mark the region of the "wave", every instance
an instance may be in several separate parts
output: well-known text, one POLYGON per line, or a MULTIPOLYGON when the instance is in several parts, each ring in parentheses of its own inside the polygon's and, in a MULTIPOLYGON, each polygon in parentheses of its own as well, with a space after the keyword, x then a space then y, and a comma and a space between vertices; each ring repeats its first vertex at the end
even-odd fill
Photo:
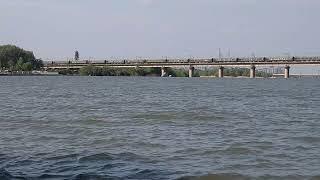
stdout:
POLYGON ((292 137, 291 139, 299 141, 304 143, 315 144, 319 144, 320 142, 320 137, 308 136, 304 136, 300 137, 292 137))
POLYGON ((4 169, 0 169, 0 179, 3 180, 8 180, 13 179, 13 176, 8 172, 4 169))
POLYGON ((6 160, 7 160, 7 158, 4 154, 0 154, 0 166, 2 162, 6 160))
POLYGON ((81 163, 93 162, 104 161, 109 161, 114 159, 115 158, 111 155, 107 153, 98 153, 100 154, 95 154, 87 156, 86 156, 79 158, 78 162, 81 163))
POLYGON ((257 177, 244 175, 238 174, 207 174, 209 175, 197 176, 186 176, 178 178, 177 180, 278 180, 276 179, 283 180, 319 180, 320 178, 320 176, 304 176, 294 175, 282 176, 278 176, 266 175, 257 177))
POLYGON ((236 145, 232 145, 228 147, 223 150, 220 151, 224 154, 233 155, 245 155, 254 154, 258 153, 258 150, 254 150, 247 147, 236 145))
MULTIPOLYGON (((117 177, 109 176, 114 174, 122 176, 129 175, 123 172, 119 172, 117 170, 129 168, 128 171, 133 171, 131 175, 136 176, 143 177, 143 174, 148 174, 148 172, 137 172, 144 170, 139 168, 135 170, 130 170, 131 166, 130 164, 136 164, 137 166, 149 162, 149 158, 130 152, 109 153, 105 152, 103 153, 81 154, 63 154, 53 155, 43 154, 44 157, 21 159, 19 158, 15 159, 11 159, 9 163, 0 164, 0 180, 23 179, 120 179, 117 177), (113 174, 109 174, 112 170, 113 174), (33 169, 28 170, 29 168, 33 169)), ((0 159, 6 157, 6 155, 1 154, 0 159)))
POLYGON ((53 179, 58 180, 56 179, 61 179, 82 180, 112 180, 133 179, 141 179, 150 180, 167 179, 166 176, 167 174, 160 172, 162 171, 155 170, 151 170, 147 169, 139 171, 135 173, 124 177, 120 177, 112 176, 104 174, 87 173, 83 173, 72 175, 65 175, 51 174, 47 174, 45 173, 38 176, 14 176, 4 169, 0 169, 0 180, 32 180, 53 179))
POLYGON ((117 155, 119 159, 130 161, 132 161, 138 159, 142 159, 142 157, 136 154, 128 152, 124 152, 122 153, 121 153, 117 155))
POLYGON ((102 175, 86 174, 80 174, 78 175, 77 175, 71 178, 73 180, 121 180, 122 178, 112 176, 102 175))
MULTIPOLYGON (((86 173, 82 173, 71 175, 45 174, 45 173, 40 175, 36 177, 32 176, 14 176, 4 169, 0 169, 0 180, 27 180, 31 179, 35 180, 46 179, 60 179, 83 180, 111 180, 134 179, 152 180, 165 179, 171 179, 170 176, 174 174, 166 172, 159 170, 153 170, 147 169, 138 171, 130 175, 124 177, 120 177, 112 176, 104 174, 86 173)), ((227 173, 221 174, 211 174, 200 176, 185 176, 177 178, 176 180, 279 180, 320 180, 320 175, 314 176, 301 176, 297 175, 279 176, 270 175, 258 176, 253 176, 238 174, 227 173)))
POLYGON ((124 179, 128 179, 145 180, 162 180, 170 179, 169 176, 173 174, 166 171, 153 169, 145 169, 136 172, 128 176, 124 177, 124 179))
POLYGON ((66 155, 60 155, 52 157, 49 157, 45 159, 47 160, 60 160, 71 159, 75 159, 80 155, 78 154, 68 154, 66 155))

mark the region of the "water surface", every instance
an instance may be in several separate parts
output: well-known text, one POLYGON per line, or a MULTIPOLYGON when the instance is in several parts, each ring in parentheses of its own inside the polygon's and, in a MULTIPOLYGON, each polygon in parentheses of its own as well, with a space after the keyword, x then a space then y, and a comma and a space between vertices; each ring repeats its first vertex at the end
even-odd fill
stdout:
POLYGON ((58 77, 0 77, 0 179, 24 178, 47 179, 171 179, 194 177, 225 179, 315 179, 320 177, 320 79, 228 79, 172 78, 122 77, 72 77, 60 76, 58 77))

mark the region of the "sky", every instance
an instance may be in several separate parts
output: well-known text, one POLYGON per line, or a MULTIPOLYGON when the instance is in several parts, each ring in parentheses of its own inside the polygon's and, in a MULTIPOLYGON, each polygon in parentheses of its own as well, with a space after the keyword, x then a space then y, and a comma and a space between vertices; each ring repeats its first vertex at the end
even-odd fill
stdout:
POLYGON ((73 57, 75 49, 79 51, 81 58, 135 58, 139 57, 150 58, 173 57, 217 57, 219 48, 225 57, 230 51, 231 56, 288 56, 300 56, 304 55, 313 56, 320 56, 320 22, 320 0, 314 0, 0 0, 0 44, 14 44, 33 51, 38 58, 47 59, 64 59, 73 57))

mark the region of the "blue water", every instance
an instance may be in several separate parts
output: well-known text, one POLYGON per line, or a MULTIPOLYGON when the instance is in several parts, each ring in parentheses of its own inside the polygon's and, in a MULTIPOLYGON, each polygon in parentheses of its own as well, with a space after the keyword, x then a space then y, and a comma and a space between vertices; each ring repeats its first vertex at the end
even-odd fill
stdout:
POLYGON ((73 77, 60 76, 56 77, 0 77, 0 179, 194 179, 306 179, 320 179, 320 79, 224 79, 182 78, 118 77, 73 77))

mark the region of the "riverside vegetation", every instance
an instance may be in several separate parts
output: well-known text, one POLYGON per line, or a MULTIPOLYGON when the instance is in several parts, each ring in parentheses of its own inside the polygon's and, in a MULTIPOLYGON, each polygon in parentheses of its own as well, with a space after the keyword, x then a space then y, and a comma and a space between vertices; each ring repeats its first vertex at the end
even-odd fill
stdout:
MULTIPOLYGON (((64 70, 60 71, 60 74, 67 75, 73 75, 94 76, 161 76, 161 68, 124 68, 102 67, 97 67, 90 65, 87 66, 79 70, 80 71, 64 70)), ((250 73, 250 70, 246 68, 226 68, 224 71, 225 76, 238 77, 242 76, 245 77, 249 77, 250 73)), ((209 69, 203 69, 205 70, 196 69, 194 73, 194 77, 207 76, 218 76, 218 68, 211 68, 209 69)), ((184 69, 180 69, 168 68, 167 70, 167 74, 173 77, 189 77, 188 70, 184 69)), ((256 76, 259 77, 271 77, 272 74, 257 71, 256 76)))
POLYGON ((27 51, 23 49, 13 45, 3 45, 1 46, 0 47, 0 68, 1 70, 20 71, 28 71, 40 69, 43 65, 43 64, 42 60, 38 59, 36 59, 32 51, 27 51))

